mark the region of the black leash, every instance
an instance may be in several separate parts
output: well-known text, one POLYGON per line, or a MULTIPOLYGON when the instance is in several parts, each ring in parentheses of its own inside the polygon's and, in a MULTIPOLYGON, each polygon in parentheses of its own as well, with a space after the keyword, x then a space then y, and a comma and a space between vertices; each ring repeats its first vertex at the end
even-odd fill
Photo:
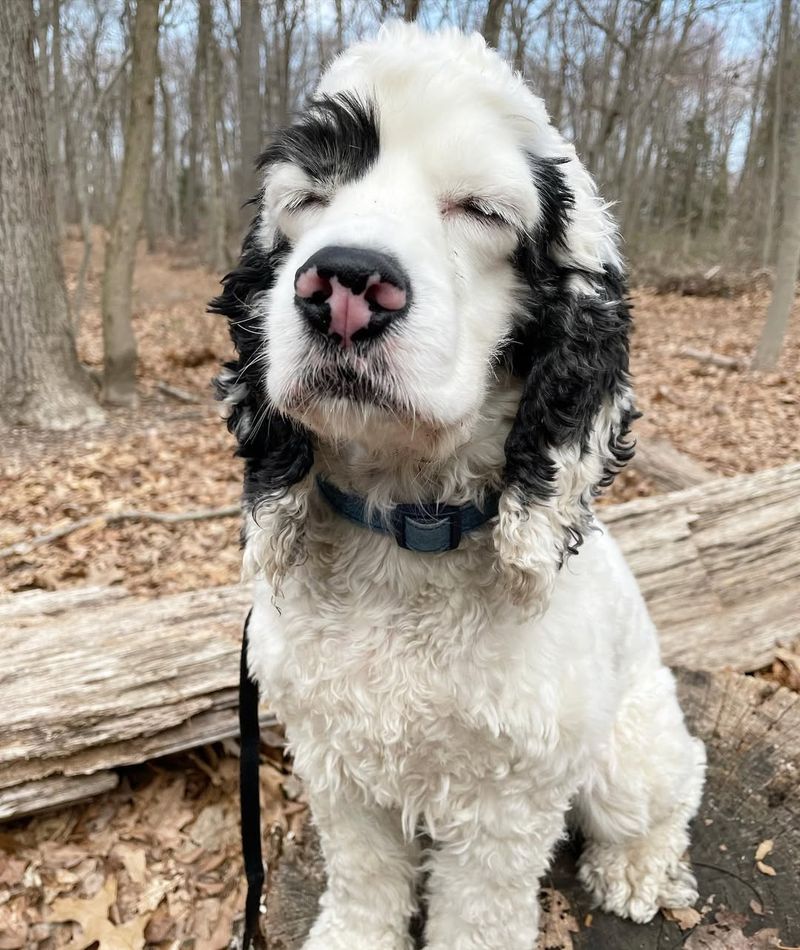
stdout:
POLYGON ((248 950, 252 947, 263 947, 264 943, 259 924, 261 899, 265 879, 261 846, 259 760, 260 755, 259 700, 258 684, 249 676, 247 661, 248 629, 252 609, 246 619, 243 632, 240 668, 239 699, 240 751, 240 803, 242 848, 247 885, 244 932, 242 942, 242 950, 248 950))

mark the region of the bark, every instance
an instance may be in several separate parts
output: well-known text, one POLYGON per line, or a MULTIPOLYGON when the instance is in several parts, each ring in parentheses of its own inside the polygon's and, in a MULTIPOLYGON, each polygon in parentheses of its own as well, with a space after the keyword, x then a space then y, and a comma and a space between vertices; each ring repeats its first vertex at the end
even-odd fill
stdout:
POLYGON ((507 0, 488 0, 487 10, 485 16, 481 32, 486 40, 487 44, 495 48, 499 47, 500 34, 502 27, 507 0))
POLYGON ((131 300, 137 241, 143 214, 153 141, 155 84, 157 53, 159 0, 138 0, 133 38, 133 58, 131 84, 131 99, 126 130, 124 159, 117 203, 106 250, 106 259, 102 291, 102 304, 104 347, 104 369, 103 398, 112 405, 133 405, 136 401, 136 375, 137 353, 132 323, 131 300))
POLYGON ((61 41, 61 0, 52 0, 51 14, 52 36, 53 106, 52 112, 51 133, 52 144, 51 149, 52 176, 54 185, 54 208, 57 232, 59 239, 63 236, 65 224, 65 197, 64 178, 65 164, 61 152, 67 108, 64 92, 65 86, 61 41))
MULTIPOLYGON (((260 0, 240 0, 239 55, 239 100, 240 144, 239 203, 243 204, 255 196, 259 188, 259 182, 255 164, 262 146, 261 123, 260 55, 262 39, 261 13, 260 0)), ((243 231, 248 225, 253 213, 250 207, 244 207, 240 215, 240 225, 243 231)))
MULTIPOLYGON (((35 796, 19 794, 33 784, 88 775, 237 735, 236 709, 240 636, 250 594, 234 588, 220 588, 145 601, 114 588, 90 588, 85 591, 51 592, 0 597, 0 620, 4 641, 4 698, 0 714, 0 818, 29 811, 35 796), (54 655, 53 644, 57 639, 61 646, 54 655)), ((76 799, 83 795, 79 786, 73 791, 76 799)), ((265 713, 264 723, 275 721, 265 713)))
POLYGON ((343 0, 334 0, 335 17, 336 25, 336 53, 341 52, 344 47, 344 5, 343 0))
POLYGON ((795 297, 795 286, 800 265, 800 112, 794 118, 793 141, 787 151, 788 160, 783 190, 783 204, 777 263, 774 287, 764 326, 752 365, 754 369, 768 371, 776 367, 788 326, 795 297))
POLYGON ((207 239, 207 264, 212 270, 221 273, 227 266, 225 209, 224 205, 222 160, 218 129, 219 109, 219 92, 221 84, 220 56, 214 36, 211 0, 199 0, 199 23, 198 42, 203 52, 203 91, 209 164, 209 175, 207 213, 208 226, 207 239))
MULTIPOLYGON (((73 303, 73 320, 76 336, 79 331, 87 276, 93 251, 92 219, 90 198, 87 187, 85 162, 81 161, 74 164, 75 179, 75 195, 83 244, 83 251, 73 303)), ((89 155, 93 133, 103 106, 115 84, 123 73, 130 56, 128 51, 113 72, 105 87, 101 91, 94 82, 96 98, 90 115, 84 126, 78 128, 78 155, 89 155)), ((67 142, 71 142, 72 134, 67 124, 67 142)), ((70 145, 67 152, 74 152, 75 148, 70 145)))
POLYGON ((631 464, 635 470, 650 480, 659 491, 677 491, 696 486, 713 480, 713 474, 698 462, 674 448, 668 441, 660 439, 640 439, 636 443, 636 453, 631 464))
POLYGON ((187 138, 187 165, 184 208, 183 215, 185 238, 190 241, 196 240, 198 233, 198 205, 201 192, 200 181, 202 126, 202 92, 203 50, 200 43, 198 29, 198 39, 194 69, 192 75, 189 94, 189 126, 187 138))
POLYGON ((171 238, 176 239, 180 231, 179 212, 177 197, 177 180, 175 164, 175 152, 173 106, 172 99, 165 80, 163 69, 160 68, 158 80, 163 109, 162 140, 161 192, 162 198, 163 229, 171 238))
POLYGON ((89 382, 78 361, 69 313, 53 212, 53 191, 48 169, 43 98, 33 52, 34 21, 30 3, 26 2, 0 3, 0 88, 4 89, 3 119, 0 123, 0 357, 0 416, 6 423, 58 429, 76 427, 102 417, 89 382))
POLYGON ((772 114, 770 158, 770 174, 764 231, 764 241, 762 251, 762 266, 766 267, 772 259, 775 234, 775 226, 779 194, 779 181, 781 169, 781 132, 784 110, 784 78, 786 70, 786 62, 791 26, 791 0, 781 0, 781 11, 779 27, 772 114))

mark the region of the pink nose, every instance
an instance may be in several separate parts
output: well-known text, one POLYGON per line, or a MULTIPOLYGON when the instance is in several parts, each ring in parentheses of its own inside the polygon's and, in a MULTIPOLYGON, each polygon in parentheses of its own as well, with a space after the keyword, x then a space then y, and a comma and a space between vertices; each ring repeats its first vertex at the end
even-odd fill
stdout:
POLYGON ((408 282, 399 264, 386 255, 358 248, 327 247, 313 255, 297 272, 295 279, 296 304, 312 327, 345 347, 374 338, 407 311, 409 301, 408 282))

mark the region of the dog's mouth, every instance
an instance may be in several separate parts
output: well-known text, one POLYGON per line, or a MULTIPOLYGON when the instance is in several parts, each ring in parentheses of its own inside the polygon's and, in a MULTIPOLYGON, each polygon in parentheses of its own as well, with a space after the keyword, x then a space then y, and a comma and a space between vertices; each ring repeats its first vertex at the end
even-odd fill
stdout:
POLYGON ((309 357, 307 364, 292 385, 284 400, 285 411, 301 417, 310 412, 317 414, 333 402, 345 402, 360 410, 372 410, 390 414, 396 419, 413 418, 415 414, 404 397, 400 386, 385 357, 371 350, 368 357, 355 352, 342 352, 339 347, 329 346, 309 357))

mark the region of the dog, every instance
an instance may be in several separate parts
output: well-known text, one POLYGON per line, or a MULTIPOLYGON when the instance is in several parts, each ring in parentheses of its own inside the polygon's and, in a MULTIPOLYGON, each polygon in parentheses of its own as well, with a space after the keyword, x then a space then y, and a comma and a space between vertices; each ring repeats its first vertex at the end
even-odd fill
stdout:
POLYGON ((705 771, 704 746, 688 733, 642 597, 620 551, 592 513, 592 499, 633 455, 629 426, 636 415, 627 367, 630 315, 615 223, 573 147, 551 126, 543 103, 480 37, 392 23, 332 61, 306 111, 272 141, 260 161, 263 187, 240 260, 211 308, 227 316, 237 357, 222 368, 217 384, 244 464, 244 571, 254 582, 248 663, 271 706, 284 720, 296 771, 305 781, 327 864, 327 889, 304 950, 408 950, 420 872, 425 871, 428 950, 531 950, 537 942, 539 882, 566 827, 577 824, 586 840, 578 874, 600 907, 638 922, 697 901, 696 883, 686 857, 689 823, 700 803, 705 771))

